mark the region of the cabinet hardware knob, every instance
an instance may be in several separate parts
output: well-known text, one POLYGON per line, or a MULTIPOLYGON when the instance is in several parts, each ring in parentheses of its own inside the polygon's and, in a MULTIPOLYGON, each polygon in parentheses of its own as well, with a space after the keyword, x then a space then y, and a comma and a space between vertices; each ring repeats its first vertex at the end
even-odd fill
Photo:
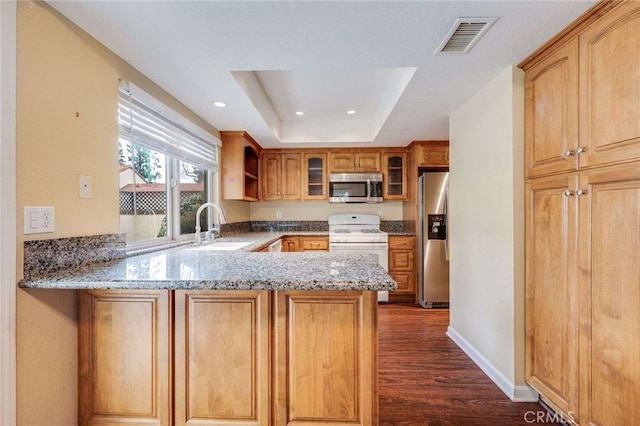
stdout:
POLYGON ((578 196, 585 195, 587 194, 587 190, 578 189, 576 192, 576 193, 578 196))
POLYGON ((566 150, 564 153, 564 157, 566 158, 575 154, 575 152, 571 150, 566 150))
POLYGON ((569 190, 570 189, 566 189, 563 193, 564 196, 567 197, 568 197, 574 194, 574 192, 569 190))
POLYGON ((576 150, 576 154, 580 154, 587 151, 587 148, 585 147, 578 147, 576 150))

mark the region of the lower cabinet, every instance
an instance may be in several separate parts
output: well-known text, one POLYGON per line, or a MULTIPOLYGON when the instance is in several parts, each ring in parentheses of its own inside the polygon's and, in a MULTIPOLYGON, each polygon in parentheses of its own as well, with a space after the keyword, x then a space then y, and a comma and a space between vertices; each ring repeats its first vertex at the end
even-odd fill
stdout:
POLYGON ((171 371, 170 293, 166 291, 109 291, 80 291, 78 298, 78 336, 79 394, 78 419, 80 425, 140 425, 171 425, 171 371))
POLYGON ((273 425, 378 425, 377 360, 377 292, 324 292, 286 291, 276 293, 274 308, 275 329, 273 347, 274 367, 273 394, 274 400, 273 425))
POLYGON ((305 252, 310 251, 325 252, 329 251, 329 244, 328 237, 324 236, 320 236, 316 237, 284 237, 282 240, 282 252, 305 252))
POLYGON ((265 291, 200 291, 91 290, 79 292, 79 425, 294 425, 377 424, 377 304, 375 292, 265 291))
POLYGON ((269 425, 269 293, 264 291, 181 291, 175 291, 174 344, 174 383, 175 425, 213 426, 234 424, 251 425, 269 425))
POLYGON ((388 265, 389 273, 398 284, 397 289, 389 293, 389 302, 407 302, 411 303, 415 302, 416 295, 417 273, 415 258, 416 249, 415 244, 416 236, 389 236, 389 246, 388 265))

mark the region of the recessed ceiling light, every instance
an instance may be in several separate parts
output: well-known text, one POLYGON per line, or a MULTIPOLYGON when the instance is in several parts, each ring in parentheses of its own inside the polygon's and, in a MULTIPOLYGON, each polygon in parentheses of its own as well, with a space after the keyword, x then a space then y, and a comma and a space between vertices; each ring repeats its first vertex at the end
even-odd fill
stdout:
POLYGON ((305 115, 304 114, 304 112, 302 111, 296 111, 295 114, 299 116, 305 115))
POLYGON ((213 104, 214 106, 219 107, 225 107, 228 105, 225 102, 221 101, 214 101, 213 104))
POLYGON ((347 114, 351 115, 356 113, 356 111, 354 110, 349 110, 348 109, 347 114))

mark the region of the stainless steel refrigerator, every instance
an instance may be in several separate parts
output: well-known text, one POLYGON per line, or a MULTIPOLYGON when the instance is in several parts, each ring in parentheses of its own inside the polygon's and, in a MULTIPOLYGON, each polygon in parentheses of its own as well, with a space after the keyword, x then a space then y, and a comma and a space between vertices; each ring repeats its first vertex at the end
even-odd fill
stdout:
POLYGON ((418 192, 418 221, 419 225, 418 234, 418 255, 419 259, 418 272, 418 287, 419 303, 423 308, 449 307, 449 261, 447 231, 447 218, 448 172, 425 172, 419 177, 418 192))

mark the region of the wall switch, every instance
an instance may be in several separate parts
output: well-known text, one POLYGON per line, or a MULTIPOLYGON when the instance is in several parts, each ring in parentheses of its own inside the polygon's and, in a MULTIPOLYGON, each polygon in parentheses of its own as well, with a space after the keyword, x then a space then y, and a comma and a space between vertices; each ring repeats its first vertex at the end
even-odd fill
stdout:
POLYGON ((282 214, 281 211, 276 211, 276 219, 280 219, 282 218, 282 214))
POLYGON ((378 212, 378 216, 381 218, 383 218, 384 214, 383 210, 379 210, 378 212))
POLYGON ((91 176, 83 175, 79 175, 79 197, 82 198, 92 198, 92 183, 91 176))
POLYGON ((55 220, 54 207, 24 207, 24 234, 53 233, 55 230, 55 220))

